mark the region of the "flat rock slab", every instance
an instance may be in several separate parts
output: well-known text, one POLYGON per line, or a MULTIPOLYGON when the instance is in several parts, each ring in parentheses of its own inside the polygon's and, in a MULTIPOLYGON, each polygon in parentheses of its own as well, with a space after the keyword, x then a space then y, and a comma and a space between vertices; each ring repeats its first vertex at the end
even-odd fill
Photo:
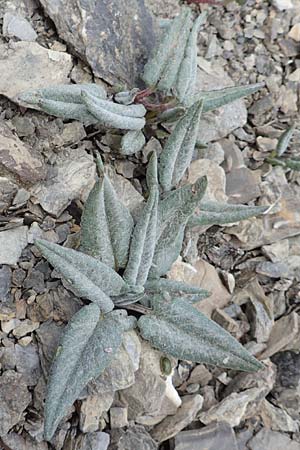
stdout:
POLYGON ((280 450, 284 449, 289 450, 300 450, 300 443, 293 441, 285 434, 279 432, 273 431, 264 428, 253 437, 247 445, 250 450, 280 450))
POLYGON ((66 53, 47 49, 34 42, 24 42, 19 42, 0 45, 0 52, 1 56, 0 63, 0 72, 3 74, 0 79, 0 93, 14 101, 17 101, 17 94, 32 89, 43 88, 52 85, 61 84, 65 84, 69 82, 68 76, 72 68, 72 59, 70 55, 66 53))
POLYGON ((175 438, 175 450, 198 450, 202 449, 209 450, 238 450, 238 448, 233 429, 225 422, 219 422, 205 427, 199 430, 193 430, 180 432, 175 438))
POLYGON ((6 230, 0 232, 0 264, 9 264, 13 265, 17 263, 21 255, 22 250, 26 247, 28 240, 28 226, 21 226, 13 229, 6 230))
POLYGON ((13 134, 9 127, 4 122, 0 122, 0 175, 2 171, 6 175, 12 173, 17 179, 30 184, 35 183, 45 178, 46 172, 44 163, 41 157, 35 152, 21 141, 17 136, 13 134))
POLYGON ((102 78, 110 84, 124 83, 130 87, 135 86, 152 49, 155 41, 152 17, 142 0, 85 0, 40 0, 46 12, 55 23, 59 36, 67 42, 73 48, 74 52, 90 64, 95 76, 102 78))

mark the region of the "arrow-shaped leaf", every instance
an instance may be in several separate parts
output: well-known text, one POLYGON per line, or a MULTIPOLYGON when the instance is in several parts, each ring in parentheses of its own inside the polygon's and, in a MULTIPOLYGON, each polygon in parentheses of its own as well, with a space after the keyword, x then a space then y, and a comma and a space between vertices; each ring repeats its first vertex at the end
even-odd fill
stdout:
POLYGON ((189 227, 197 226, 212 225, 219 225, 236 222, 247 219, 251 217, 259 215, 263 213, 268 210, 269 206, 255 206, 237 205, 225 204, 214 202, 201 202, 199 206, 199 213, 195 214, 191 216, 188 222, 189 227))
POLYGON ((88 382, 100 375, 113 359, 122 342, 122 333, 134 326, 133 318, 125 316, 121 311, 114 311, 104 316, 100 316, 100 310, 95 303, 84 307, 77 313, 73 317, 67 326, 57 351, 51 370, 45 407, 45 428, 44 432, 46 441, 51 439, 59 423, 88 382))
POLYGON ((85 205, 81 220, 81 247, 82 251, 100 260, 105 264, 110 267, 117 270, 125 267, 128 259, 129 245, 134 224, 133 219, 127 207, 118 200, 117 195, 109 179, 104 174, 101 179, 95 183, 95 185, 90 193, 85 205))
POLYGON ((188 109, 187 113, 178 121, 165 146, 160 156, 159 169, 159 180, 161 185, 165 191, 169 191, 173 187, 177 185, 183 176, 185 171, 189 166, 194 152, 199 126, 200 119, 202 111, 202 101, 196 103, 188 109))
POLYGON ((149 197, 139 218, 134 228, 130 248, 129 259, 123 277, 126 282, 130 285, 139 285, 143 286, 147 279, 152 262, 156 242, 157 224, 157 210, 159 191, 158 193, 157 172, 157 158, 155 153, 153 153, 148 165, 147 176, 147 181, 150 192, 149 197))
POLYGON ((139 319, 138 324, 143 338, 151 342, 153 346, 170 355, 180 359, 188 360, 200 363, 205 363, 233 369, 252 372, 263 368, 263 365, 258 361, 249 353, 226 331, 214 322, 198 311, 189 303, 179 299, 169 302, 159 297, 154 304, 154 312, 150 315, 143 316, 139 319))
POLYGON ((71 283, 74 289, 79 296, 84 297, 93 302, 97 303, 103 312, 107 312, 112 310, 114 305, 109 296, 116 296, 127 290, 126 284, 120 276, 113 270, 104 264, 92 257, 83 253, 67 248, 58 245, 44 240, 36 240, 35 244, 42 254, 50 263, 67 281, 71 283))
POLYGON ((189 285, 183 282, 170 279, 160 278, 158 279, 148 280, 145 285, 145 290, 147 294, 163 294, 167 292, 173 296, 184 296, 190 301, 194 302, 206 298, 210 296, 210 294, 207 290, 199 288, 195 286, 189 285))
POLYGON ((154 255, 151 269, 149 273, 149 278, 158 278, 167 272, 180 253, 184 236, 184 231, 188 220, 201 200, 205 192, 207 185, 207 181, 206 177, 202 177, 193 185, 187 185, 174 191, 170 192, 168 196, 159 203, 157 242, 154 255))

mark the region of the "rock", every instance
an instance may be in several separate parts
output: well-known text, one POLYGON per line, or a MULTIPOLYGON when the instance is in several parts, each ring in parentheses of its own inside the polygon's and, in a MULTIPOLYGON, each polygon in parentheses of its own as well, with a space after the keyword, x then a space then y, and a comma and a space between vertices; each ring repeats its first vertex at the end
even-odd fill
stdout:
POLYGON ((258 181, 252 171, 246 167, 242 167, 233 170, 226 174, 226 194, 229 198, 229 202, 232 203, 243 204, 255 199, 260 195, 260 190, 258 185, 258 181))
POLYGON ((192 162, 189 168, 188 181, 190 183, 194 183, 198 178, 203 176, 207 176, 208 181, 208 185, 205 193, 202 201, 215 201, 223 203, 226 203, 227 199, 225 192, 225 186, 226 182, 224 170, 219 166, 215 162, 208 159, 200 159, 192 162))
POLYGON ((238 426, 242 420, 251 417, 257 408, 257 406, 262 400, 266 394, 261 388, 250 388, 238 394, 234 393, 231 394, 219 403, 211 408, 207 411, 200 413, 198 417, 200 421, 206 425, 212 422, 217 421, 217 422, 224 421, 233 427, 238 426))
POLYGON ((23 17, 13 14, 9 12, 6 12, 3 17, 3 36, 12 37, 10 36, 16 37, 22 41, 34 41, 37 39, 37 35, 35 31, 29 22, 23 17))
POLYGON ((208 369, 203 365, 196 365, 196 366, 192 371, 190 376, 188 380, 188 384, 193 383, 198 383, 202 387, 207 385, 212 379, 212 375, 208 369))
POLYGON ((88 395, 87 398, 82 401, 80 409, 80 430, 84 433, 90 433, 99 430, 100 422, 101 417, 103 413, 107 412, 111 406, 113 402, 114 396, 114 392, 106 392, 99 395, 88 395))
POLYGON ((229 138, 227 139, 223 139, 219 142, 222 146, 224 153, 225 161, 223 165, 224 169, 226 173, 239 168, 245 167, 244 158, 243 154, 238 146, 229 138))
POLYGON ((288 346, 296 337, 298 333, 299 329, 299 315, 295 312, 283 317, 276 321, 270 335, 269 339, 267 343, 267 349, 260 355, 260 359, 265 359, 277 353, 281 350, 288 346))
POLYGON ((287 276, 289 271, 289 268, 287 264, 282 262, 275 262, 275 263, 267 261, 266 261, 259 263, 256 267, 256 273, 272 278, 282 278, 287 276))
POLYGON ((86 137, 86 133, 84 127, 84 125, 80 122, 74 121, 63 125, 64 126, 61 134, 56 136, 53 142, 55 146, 60 147, 70 145, 72 145, 79 142, 86 137))
POLYGON ((277 373, 276 386, 286 388, 300 388, 300 354, 295 353, 290 351, 285 351, 278 353, 271 358, 276 365, 277 369, 277 373))
POLYGON ((149 343, 142 341, 142 347, 140 365, 139 369, 135 374, 135 383, 130 387, 119 392, 120 400, 123 405, 128 405, 128 420, 134 420, 138 423, 150 425, 154 425, 159 422, 165 417, 170 414, 174 414, 182 402, 171 382, 170 376, 165 380, 162 375, 160 365, 160 361, 162 353, 152 348, 149 343))
POLYGON ((127 408, 121 407, 112 407, 110 410, 110 421, 111 429, 121 428, 124 427, 128 425, 127 412, 127 408))
POLYGON ((13 432, 1 437, 2 442, 7 446, 6 449, 21 450, 48 450, 48 446, 46 442, 38 442, 26 434, 25 433, 25 437, 22 435, 13 432))
POLYGON ((37 337, 40 359, 41 366, 45 375, 49 373, 50 366, 52 362, 56 352, 59 342, 61 336, 63 332, 64 327, 58 325, 54 322, 49 320, 49 321, 42 323, 36 331, 36 337, 37 337))
MULTIPOLYGON (((109 434, 102 432, 97 432, 93 433, 81 434, 76 440, 76 444, 74 450, 107 450, 110 442, 110 438, 109 434)), ((72 449, 73 450, 73 446, 72 449)))
POLYGON ((31 195, 35 197, 45 211, 57 217, 61 214, 74 199, 80 199, 85 201, 94 183, 96 171, 92 156, 87 154, 83 149, 77 148, 76 150, 66 149, 56 155, 55 163, 49 167, 47 178, 44 182, 40 183, 31 189, 31 195))
POLYGON ((288 34, 288 37, 292 38, 294 41, 299 42, 300 42, 300 23, 296 23, 291 29, 288 34))
POLYGON ((32 332, 38 328, 39 326, 39 322, 32 322, 31 320, 27 319, 26 319, 22 321, 14 328, 13 333, 13 335, 18 339, 32 332))
POLYGON ((18 373, 22 374, 23 379, 25 383, 29 386, 33 386, 37 384, 38 380, 41 375, 41 370, 38 353, 36 345, 30 344, 24 347, 20 345, 16 344, 15 346, 16 360, 16 369, 18 373))
POLYGON ((0 47, 0 53, 2 57, 0 61, 0 72, 5 73, 5 77, 1 77, 0 84, 0 93, 14 101, 17 101, 17 95, 27 90, 47 87, 51 85, 62 84, 67 84, 69 81, 68 76, 72 67, 72 61, 71 56, 65 53, 47 49, 34 42, 16 42, 9 45, 3 44, 0 47))
POLYGON ((146 6, 150 9, 155 16, 170 18, 172 18, 178 14, 180 13, 180 6, 177 1, 178 0, 145 0, 145 2, 146 6))
POLYGON ((293 450, 300 450, 300 443, 293 441, 285 434, 278 432, 269 430, 266 428, 262 428, 247 444, 249 450, 280 450, 284 449, 293 450))
POLYGON ((129 209, 132 212, 141 206, 144 200, 143 196, 141 195, 127 179, 122 176, 117 174, 111 166, 108 166, 106 172, 109 177, 112 184, 118 195, 118 197, 129 209))
POLYGON ((211 160, 218 164, 219 166, 224 160, 224 150, 222 146, 219 142, 214 142, 208 144, 207 148, 197 149, 198 158, 211 160))
POLYGON ((179 260, 174 263, 167 275, 168 278, 180 281, 206 289, 211 292, 211 296, 209 298, 202 300, 196 305, 197 309, 204 313, 210 317, 215 308, 221 308, 227 305, 231 297, 231 296, 225 287, 222 283, 216 270, 213 266, 205 261, 200 259, 192 266, 179 260))
POLYGON ((262 152, 270 152, 276 149, 278 141, 277 139, 267 138, 269 137, 258 136, 256 140, 258 147, 262 152))
POLYGON ((274 406, 269 402, 265 398, 260 407, 259 415, 261 416, 264 426, 274 431, 291 432, 299 432, 299 425, 297 421, 293 420, 291 416, 286 412, 282 409, 278 408, 274 406))
POLYGON ((27 245, 27 238, 28 226, 22 226, 3 231, 0 231, 0 264, 8 264, 13 265, 17 263, 21 255, 22 251, 27 245))
POLYGON ((0 302, 4 302, 8 300, 9 300, 10 296, 9 293, 11 286, 11 282, 12 272, 9 266, 5 265, 1 266, 3 267, 0 266, 0 302))
POLYGON ((180 432, 175 438, 175 450, 198 450, 202 449, 209 450, 238 450, 238 448, 233 429, 225 422, 219 422, 212 424, 198 430, 192 430, 180 432))
MULTIPOLYGON (((247 121, 247 111, 243 100, 238 100, 221 108, 220 108, 214 112, 211 112, 204 115, 201 120, 198 137, 201 142, 211 142, 225 137, 236 129, 244 126, 247 121)), ((233 85, 232 81, 222 67, 216 63, 209 72, 202 69, 198 69, 196 91, 202 90, 204 91, 224 88, 233 85)))
POLYGON ((194 395, 187 395, 182 398, 182 404, 175 414, 167 417, 161 422, 152 429, 151 435, 156 441, 160 443, 169 439, 173 437, 195 420, 196 417, 203 404, 203 397, 198 394, 194 395))
POLYGON ((0 176, 0 211, 1 213, 5 210, 7 209, 14 197, 19 187, 8 178, 0 176))
POLYGON ((272 5, 280 11, 289 10, 294 8, 294 6, 292 0, 272 0, 272 5))
POLYGON ((298 82, 296 83, 300 82, 300 68, 297 69, 288 75, 288 80, 294 82, 298 82))
POLYGON ((106 2, 99 0, 71 0, 66 3, 64 0, 42 0, 41 2, 46 12, 54 22, 60 38, 70 45, 79 56, 88 62, 96 76, 105 80, 110 84, 117 84, 124 83, 131 87, 135 87, 140 75, 153 47, 155 42, 153 24, 151 15, 145 6, 143 0, 130 0, 125 3, 118 0, 106 2))
POLYGON ((131 426, 125 431, 121 429, 112 430, 111 435, 111 444, 108 450, 158 450, 157 444, 141 425, 135 425, 131 426))
POLYGON ((279 241, 272 244, 263 246, 262 249, 263 254, 267 256, 272 262, 279 262, 283 261, 287 259, 289 255, 289 241, 288 239, 284 239, 279 241))
POLYGON ((21 374, 19 374, 9 369, 8 371, 4 372, 0 378, 0 415, 1 419, 0 424, 0 436, 7 434, 9 430, 21 420, 23 412, 27 407, 31 400, 31 395, 29 392, 21 374))
POLYGON ((120 390, 124 390, 133 385, 136 380, 136 372, 139 366, 139 363, 141 351, 141 344, 136 332, 132 330, 124 334, 123 342, 121 347, 117 353, 116 356, 108 368, 95 380, 90 382, 88 386, 88 393, 92 395, 100 394, 120 390))
POLYGON ((130 161, 124 160, 117 160, 115 163, 115 165, 117 173, 118 173, 126 178, 133 178, 134 170, 136 169, 136 165, 130 161))
POLYGON ((25 145, 18 137, 13 134, 8 126, 2 121, 0 121, 0 173, 4 171, 7 173, 12 174, 23 182, 33 184, 45 178, 46 173, 44 164, 40 156, 30 148, 25 145))

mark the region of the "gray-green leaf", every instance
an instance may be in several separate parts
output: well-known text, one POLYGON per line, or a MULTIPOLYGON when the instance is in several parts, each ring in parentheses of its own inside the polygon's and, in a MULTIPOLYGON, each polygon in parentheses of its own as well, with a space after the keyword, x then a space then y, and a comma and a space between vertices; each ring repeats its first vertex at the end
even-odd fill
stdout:
POLYGON ((292 124, 280 137, 277 145, 276 152, 277 156, 281 156, 287 149, 289 145, 293 135, 296 129, 296 124, 292 124))
POLYGON ((90 193, 85 205, 81 220, 81 247, 82 251, 100 260, 108 266, 117 270, 126 266, 128 258, 130 240, 134 224, 133 219, 127 207, 119 201, 116 193, 109 179, 104 175, 101 180, 97 181, 95 185, 90 193))
POLYGON ((163 294, 167 292, 173 296, 184 296, 192 302, 201 300, 210 296, 210 294, 207 290, 199 288, 195 286, 189 285, 183 282, 170 279, 160 278, 158 279, 148 280, 145 285, 145 290, 147 294, 163 294))
POLYGON ((228 104, 236 100, 252 94, 256 92, 266 85, 263 83, 255 83, 257 84, 252 84, 234 87, 230 87, 218 90, 210 91, 201 91, 191 96, 187 103, 190 105, 201 100, 203 101, 203 113, 210 111, 228 104))
POLYGON ((134 154, 141 150, 142 148, 145 144, 146 140, 144 135, 143 132, 139 130, 140 131, 129 131, 122 137, 121 144, 121 148, 120 153, 124 155, 129 155, 134 154))
POLYGON ((152 262, 156 242, 157 224, 157 210, 159 191, 158 193, 157 176, 157 163, 156 154, 153 153, 148 165, 147 176, 148 187, 150 188, 150 192, 149 197, 139 218, 134 228, 130 248, 129 259, 123 277, 126 282, 131 285, 141 285, 143 286, 147 279, 152 262))
POLYGON ((151 342, 152 345, 165 353, 180 359, 188 360, 200 363, 216 365, 227 368, 252 372, 263 368, 263 365, 258 361, 249 353, 226 331, 214 322, 198 311, 189 303, 179 299, 169 302, 159 297, 154 304, 154 312, 150 315, 143 316, 137 321, 143 338, 151 342))
POLYGON ((177 185, 183 176, 185 171, 190 165, 195 147, 199 126, 200 119, 202 111, 202 101, 196 103, 188 109, 187 113, 178 121, 163 150, 160 156, 159 169, 159 180, 161 185, 165 191, 169 191, 173 186, 177 185))
POLYGON ((51 370, 45 407, 45 425, 44 432, 46 441, 51 439, 59 423, 89 381, 99 376, 113 359, 122 342, 122 333, 134 326, 132 318, 125 316, 123 312, 115 311, 104 316, 100 316, 100 310, 95 303, 84 307, 77 313, 73 317, 67 326, 64 334, 56 353, 51 370))
POLYGON ((71 283, 73 288, 79 296, 84 297, 97 304, 103 312, 108 312, 112 310, 114 305, 109 296, 115 296, 127 291, 127 285, 117 273, 104 264, 92 257, 83 253, 67 248, 58 245, 44 240, 36 240, 35 244, 42 254, 50 263, 67 281, 71 283))
POLYGON ((199 206, 199 212, 190 217, 188 224, 189 227, 210 225, 219 225, 236 222, 247 219, 251 217, 259 215, 267 211, 270 206, 255 206, 237 205, 225 204, 214 202, 201 202, 199 206))

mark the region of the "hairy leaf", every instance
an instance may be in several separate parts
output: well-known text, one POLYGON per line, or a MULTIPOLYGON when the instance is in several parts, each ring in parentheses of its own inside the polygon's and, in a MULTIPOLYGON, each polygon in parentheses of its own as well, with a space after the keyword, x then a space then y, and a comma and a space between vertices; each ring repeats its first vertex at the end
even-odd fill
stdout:
POLYGON ((270 206, 255 206, 237 205, 225 204, 214 202, 201 202, 199 206, 199 213, 195 214, 191 216, 188 222, 189 227, 197 226, 212 225, 219 225, 236 222, 247 219, 251 217, 259 215, 267 211, 270 206))
POLYGON ((159 191, 158 193, 157 174, 157 163, 156 154, 153 153, 148 166, 147 175, 147 180, 150 191, 149 197, 139 218, 134 228, 130 248, 129 259, 123 277, 126 282, 131 285, 143 285, 147 279, 151 265, 156 242, 157 224, 157 210, 159 191))
POLYGON ((68 120, 69 119, 78 120, 86 125, 90 125, 98 123, 98 121, 87 109, 83 104, 73 103, 69 103, 51 100, 45 99, 41 99, 39 103, 39 107, 45 112, 50 115, 53 115, 60 118, 68 120))
POLYGON ((143 105, 131 105, 127 106, 100 99, 82 90, 82 99, 89 112, 98 119, 99 123, 109 127, 130 130, 141 130, 145 125, 145 120, 144 116, 146 111, 143 105))
POLYGON ((122 333, 134 326, 134 319, 126 316, 123 311, 114 311, 104 316, 100 316, 100 310, 96 304, 89 304, 75 314, 67 326, 56 353, 51 370, 45 407, 45 427, 44 432, 46 441, 51 439, 59 423, 89 381, 99 376, 113 359, 122 342, 122 333))
POLYGON ((160 156, 159 169, 159 181, 165 192, 168 191, 180 181, 185 171, 189 166, 192 159, 198 132, 200 119, 202 111, 202 101, 196 103, 188 109, 187 113, 178 121, 163 150, 160 156))
POLYGON ((179 101, 184 103, 186 98, 191 97, 194 93, 197 75, 197 38, 199 29, 201 25, 205 22, 207 17, 207 13, 203 12, 195 21, 191 31, 185 48, 184 57, 182 61, 177 75, 176 86, 176 90, 179 101))
POLYGON ((170 193, 165 199, 159 202, 158 211, 158 224, 157 241, 151 269, 149 273, 149 278, 157 278, 165 274, 169 269, 180 253, 184 236, 184 231, 188 220, 201 200, 205 192, 207 185, 207 180, 205 176, 196 181, 195 185, 187 185, 170 193))
POLYGON ((189 303, 179 299, 169 302, 159 297, 153 305, 155 309, 151 315, 142 316, 138 322, 143 338, 150 341, 153 346, 168 354, 177 358, 196 362, 216 365, 227 368, 252 372, 263 368, 263 365, 258 361, 249 353, 226 331, 214 322, 198 311, 189 303))
POLYGON ((139 91, 139 88, 134 88, 129 91, 125 91, 119 92, 113 96, 116 102, 125 105, 129 105, 133 103, 136 96, 139 91))
POLYGON ((120 202, 114 189, 109 179, 104 175, 101 180, 97 181, 95 185, 90 193, 85 205, 81 220, 81 247, 82 251, 100 260, 108 266, 117 270, 126 266, 128 258, 130 240, 134 224, 133 219, 128 209, 124 204, 120 202))
POLYGON ((277 145, 276 152, 277 156, 281 156, 287 149, 289 145, 293 135, 296 129, 296 124, 292 124, 280 137, 277 145))
POLYGON ((269 157, 271 158, 267 158, 267 161, 273 165, 277 166, 275 165, 281 166, 285 168, 290 169, 297 171, 300 171, 300 159, 285 159, 273 158, 269 157))
POLYGON ((138 130, 140 131, 129 131, 122 137, 121 144, 121 148, 120 153, 124 155, 129 155, 134 154, 141 150, 142 148, 145 144, 146 140, 144 135, 142 131, 138 130))
POLYGON ((256 83, 247 85, 234 87, 230 87, 218 90, 210 91, 201 91, 190 97, 187 103, 190 105, 201 100, 203 101, 203 113, 210 111, 228 104, 236 100, 252 94, 264 87, 264 83, 256 83))
POLYGON ((164 278, 158 278, 160 279, 148 280, 145 285, 145 291, 148 293, 158 294, 162 294, 166 292, 170 293, 174 298, 174 295, 179 296, 184 296, 191 301, 198 301, 202 299, 206 298, 210 296, 210 294, 207 290, 199 288, 195 286, 189 285, 183 282, 164 278))
POLYGON ((97 303, 103 312, 107 312, 112 310, 114 305, 109 295, 118 295, 127 290, 126 284, 120 276, 113 270, 104 264, 92 257, 83 253, 67 248, 58 245, 44 240, 36 240, 35 244, 44 256, 56 270, 70 282, 78 295, 86 298, 93 302, 97 303))
POLYGON ((174 86, 179 68, 184 55, 185 46, 188 38, 191 25, 191 11, 187 8, 183 8, 181 14, 176 17, 166 29, 159 44, 156 48, 152 58, 149 59, 144 68, 143 79, 148 86, 153 86, 158 85, 158 89, 167 90, 174 86))

